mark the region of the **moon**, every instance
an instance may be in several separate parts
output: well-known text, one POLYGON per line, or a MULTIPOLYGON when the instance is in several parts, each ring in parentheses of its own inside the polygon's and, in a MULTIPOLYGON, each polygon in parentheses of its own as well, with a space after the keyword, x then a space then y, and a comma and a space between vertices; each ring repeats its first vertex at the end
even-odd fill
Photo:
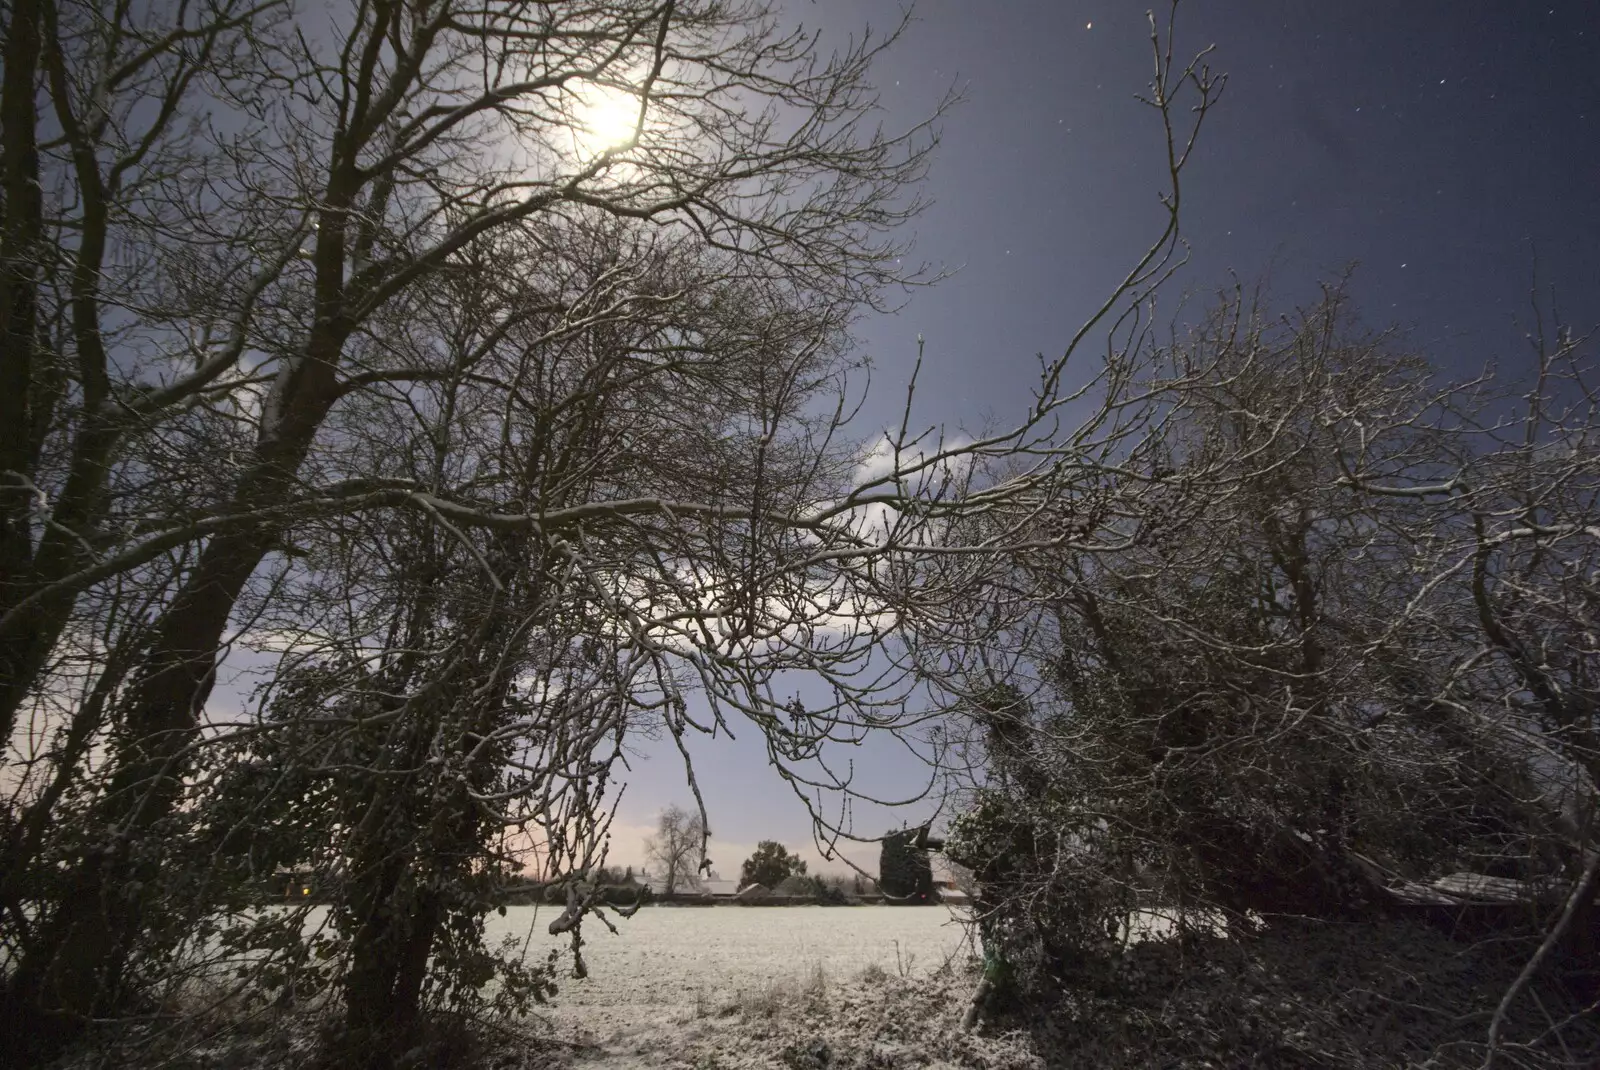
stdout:
POLYGON ((574 134, 583 154, 589 156, 628 145, 635 137, 638 127, 640 112, 639 98, 628 92, 608 86, 588 86, 582 91, 576 116, 577 124, 574 134))

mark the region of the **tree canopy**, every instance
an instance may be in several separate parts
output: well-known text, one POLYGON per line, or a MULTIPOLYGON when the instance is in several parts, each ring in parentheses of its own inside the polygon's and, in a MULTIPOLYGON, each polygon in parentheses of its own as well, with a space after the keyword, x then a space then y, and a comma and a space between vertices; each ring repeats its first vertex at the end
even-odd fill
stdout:
MULTIPOLYGON (((1392 337, 1361 330, 1340 287, 1329 287, 1319 305, 1281 317, 1241 292, 1224 295, 1206 319, 1167 351, 1169 375, 1192 373, 1173 399, 1161 447, 1123 477, 1146 488, 1142 509, 1106 520, 1108 549, 1095 555, 1047 550, 1017 556, 972 619, 984 624, 944 651, 953 696, 984 764, 946 846, 981 882, 986 935, 1043 989, 1117 953, 1137 911, 1158 903, 1185 930, 1287 915, 1344 920, 1382 916, 1401 901, 1392 893, 1469 872, 1510 881, 1532 900, 1551 887, 1575 905, 1592 892, 1597 710, 1592 613, 1600 465, 1576 444, 1593 437, 1593 392, 1578 348, 1564 335, 1538 357, 1533 382, 1443 382, 1392 337)), ((1045 524, 1078 522, 1073 509, 1045 524)))
POLYGON ((646 842, 646 852, 653 876, 661 882, 660 892, 669 895, 692 885, 706 867, 705 847, 709 834, 699 813, 691 813, 676 805, 662 809, 657 820, 657 832, 646 842))
POLYGON ((806 874, 807 865, 805 861, 789 853, 786 847, 776 841, 764 840, 759 843, 752 855, 742 863, 739 881, 740 888, 755 884, 774 890, 783 881, 792 876, 802 876, 806 874))

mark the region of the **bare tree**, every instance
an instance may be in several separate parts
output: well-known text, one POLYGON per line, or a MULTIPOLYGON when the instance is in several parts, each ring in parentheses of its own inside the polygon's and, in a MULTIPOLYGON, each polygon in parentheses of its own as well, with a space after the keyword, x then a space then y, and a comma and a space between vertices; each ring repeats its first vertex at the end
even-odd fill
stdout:
POLYGON ((1020 551, 1103 550, 1104 522, 1145 494, 1125 473, 1167 416, 1139 378, 1145 301, 1180 262, 1178 178, 1221 82, 1157 34, 1151 103, 1164 128, 1171 186, 1159 235, 1064 351, 1043 366, 1036 397, 1008 427, 950 441, 905 419, 880 437, 846 438, 854 380, 845 327, 900 274, 885 231, 910 214, 930 139, 871 132, 866 74, 879 40, 824 60, 758 5, 620 0, 576 11, 517 3, 363 3, 313 34, 286 8, 140 8, 40 2, 15 6, 6 46, 38 24, 46 91, 9 98, 7 115, 39 127, 43 100, 65 130, 32 165, 20 138, 0 148, 54 200, 7 233, 10 278, 58 332, 30 369, 81 365, 82 384, 55 396, 29 371, 50 416, 37 463, 7 477, 19 532, 0 610, 7 717, 55 702, 66 747, 38 735, 6 846, 7 1000, 67 1025, 120 1010, 160 975, 224 885, 268 857, 349 865, 333 943, 351 1038, 402 1035, 425 993, 435 950, 475 951, 484 881, 522 843, 539 849, 572 894, 556 929, 573 932, 599 909, 574 876, 603 862, 613 766, 631 732, 673 739, 695 791, 686 737, 746 720, 762 733, 773 765, 812 809, 824 849, 852 831, 817 805, 828 793, 868 793, 832 750, 883 731, 938 759, 917 694, 917 634, 953 636, 972 586, 1020 551), (240 718, 207 710, 220 659, 231 646, 282 655, 260 702, 240 718), (112 636, 79 662, 93 701, 62 702, 56 667, 80 634, 112 636), (1066 383, 1067 363, 1096 329, 1110 330, 1111 356, 1080 388, 1066 383), (78 289, 64 296, 31 275, 22 252, 43 244, 78 289), (597 107, 620 100, 634 120, 614 142, 591 141, 597 107), (832 701, 806 707, 781 690, 797 671, 827 684, 832 701), (128 263, 96 259, 95 243, 131 251, 128 263), (1175 124, 1183 93, 1194 95, 1194 125, 1175 124), (117 210, 95 215, 96 190, 110 190, 117 210), (1089 416, 1065 431, 1066 415, 1087 398, 1089 416))
MULTIPOLYGON (((293 529, 303 561, 263 590, 262 631, 288 646, 279 691, 291 716, 268 715, 250 727, 330 757, 292 762, 302 768, 338 764, 346 813, 329 837, 347 863, 337 919, 348 942, 347 1034, 363 1049, 374 1035, 402 1035, 416 1016, 420 974, 404 966, 448 934, 453 962, 464 961, 461 931, 491 906, 488 876, 507 860, 502 836, 532 831, 545 878, 570 892, 568 910, 551 928, 570 932, 581 973, 581 919, 602 910, 589 874, 604 863, 608 779, 628 732, 671 724, 695 643, 664 643, 647 629, 665 608, 673 576, 656 554, 669 549, 710 577, 726 565, 726 546, 592 516, 584 532, 586 555, 605 561, 604 585, 534 524, 456 523, 410 511, 345 517, 293 529)), ((517 256, 503 246, 496 266, 523 263, 503 298, 513 305, 544 279, 626 265, 627 284, 613 295, 648 307, 581 327, 552 319, 498 340, 475 358, 471 377, 449 378, 391 401, 376 397, 339 425, 346 449, 362 468, 472 497, 476 508, 501 510, 608 490, 626 499, 635 487, 685 502, 700 494, 748 495, 756 478, 772 496, 801 492, 792 462, 799 444, 777 430, 816 372, 837 358, 831 310, 759 300, 711 259, 696 276, 690 251, 626 225, 608 224, 591 237, 613 241, 607 257, 573 240, 570 264, 517 256), (747 451, 750 426, 774 427, 766 444, 747 451), (715 297, 713 302, 648 299, 659 292, 715 297), (660 361, 651 350, 666 338, 675 355, 660 361)), ((497 316, 484 302, 496 278, 485 268, 411 320, 411 337, 451 344, 497 316)), ((237 792, 225 786, 214 796, 219 820, 234 820, 237 792)), ((711 671, 714 696, 738 685, 739 678, 711 671)), ((285 807, 277 821, 299 828, 306 820, 285 807)), ((827 471, 825 459, 812 453, 806 471, 827 471)), ((275 809, 270 799, 254 798, 250 809, 275 809)))
POLYGON ((1535 921, 1556 926, 1592 888, 1597 790, 1591 762, 1596 654, 1591 632, 1576 625, 1597 546, 1595 458, 1580 447, 1594 435, 1594 398, 1578 341, 1538 354, 1533 377, 1444 383, 1392 336, 1360 329, 1339 286, 1313 307, 1283 318, 1236 290, 1191 331, 1151 348, 1150 389, 1167 389, 1159 429, 1099 492, 1060 502, 1038 518, 1045 529, 1088 524, 1100 533, 1098 549, 1042 547, 997 563, 958 621, 920 652, 926 675, 944 685, 985 771, 946 846, 982 882, 985 935, 1039 986, 1119 955, 1134 912, 1153 906, 1173 912, 1182 931, 1224 913, 1237 925, 1254 916, 1378 917, 1392 906, 1391 886, 1415 889, 1464 870, 1521 882, 1535 921))
POLYGON ((663 884, 662 894, 670 895, 684 887, 693 887, 702 870, 709 834, 701 814, 689 812, 674 804, 663 809, 657 817, 657 831, 646 843, 647 857, 663 884))
MULTIPOLYGON (((7 336, 24 340, 26 387, 7 395, 31 407, 7 422, 5 563, 0 618, 7 735, 20 707, 53 687, 46 667, 85 591, 195 546, 116 705, 111 769, 99 815, 107 844, 131 844, 172 811, 223 640, 245 589, 297 519, 377 507, 435 509, 422 486, 384 484, 340 465, 325 431, 329 415, 366 394, 440 378, 439 364, 409 364, 393 332, 425 289, 497 232, 533 226, 532 243, 554 239, 564 218, 591 216, 650 221, 736 263, 750 283, 845 306, 897 277, 895 250, 878 236, 916 206, 901 191, 921 170, 927 139, 876 135, 858 125, 870 104, 863 78, 877 40, 814 66, 809 38, 782 35, 756 5, 622 2, 568 13, 528 4, 359 4, 328 33, 305 33, 283 5, 128 7, 31 1, 13 9, 7 27, 6 175, 7 336), (113 494, 138 435, 163 436, 216 408, 244 435, 216 440, 196 496, 157 510, 113 494), (629 132, 611 144, 586 139, 616 101, 634 117, 629 132), (61 133, 39 152, 32 132, 48 120, 61 133), (202 112, 229 117, 204 128, 191 121, 202 112)), ((140 906, 94 890, 136 884, 123 850, 79 860, 80 887, 41 919, 18 984, 47 1002, 115 992, 110 959, 139 925, 140 906)), ((574 319, 618 313, 579 298, 560 313, 574 319)))

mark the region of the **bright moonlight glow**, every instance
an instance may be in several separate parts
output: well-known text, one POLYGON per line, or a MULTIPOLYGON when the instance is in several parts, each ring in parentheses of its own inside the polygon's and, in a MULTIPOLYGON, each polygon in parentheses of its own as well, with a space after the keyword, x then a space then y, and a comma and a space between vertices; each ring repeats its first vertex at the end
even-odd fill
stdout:
POLYGON ((624 91, 608 87, 592 86, 584 89, 577 115, 578 128, 575 132, 580 148, 584 155, 593 155, 628 144, 634 138, 639 118, 640 103, 637 97, 624 91))

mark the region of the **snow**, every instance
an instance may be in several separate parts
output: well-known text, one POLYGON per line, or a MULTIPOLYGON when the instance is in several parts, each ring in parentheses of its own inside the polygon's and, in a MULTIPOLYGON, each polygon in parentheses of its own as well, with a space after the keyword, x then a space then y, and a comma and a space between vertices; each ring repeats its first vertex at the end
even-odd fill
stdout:
MULTIPOLYGON (((547 933, 559 907, 513 906, 486 917, 486 943, 495 949, 511 937, 531 963, 545 962, 552 948, 560 952, 559 994, 528 1019, 499 1034, 493 1051, 471 1065, 509 1070, 748 1070, 872 1067, 876 1070, 1038 1070, 1043 1065, 1021 1033, 964 1033, 959 1024, 977 986, 977 962, 959 911, 944 907, 841 906, 648 906, 629 919, 615 919, 616 935, 590 917, 582 925, 587 978, 571 978, 570 936, 547 933)), ((224 1030, 206 1041, 207 1064, 255 1069, 298 1064, 317 1042, 320 1017, 296 1013, 273 1029, 224 1030)), ((197 966, 196 981, 210 969, 221 982, 239 962, 234 956, 197 966)), ((314 907, 305 919, 308 930, 326 922, 326 910, 314 907)))
MULTIPOLYGON (((556 1013, 584 1021, 663 1015, 709 1003, 717 1007, 781 981, 810 981, 818 968, 831 981, 853 979, 874 964, 890 976, 925 976, 949 960, 959 965, 970 949, 967 933, 950 909, 892 906, 681 907, 651 906, 627 920, 616 920, 617 936, 590 918, 584 922, 584 955, 591 975, 584 980, 561 979, 556 1013)), ((492 947, 506 934, 527 940, 529 960, 541 961, 551 947, 568 948, 568 938, 547 936, 545 929, 558 912, 549 907, 511 907, 504 918, 491 914, 485 938, 492 947)))
MULTIPOLYGON (((589 978, 559 978, 559 993, 545 1014, 561 1039, 580 1044, 579 1064, 616 1070, 691 1065, 707 1052, 716 1053, 719 1066, 771 1065, 772 1045, 792 1031, 798 1036, 832 1023, 835 1046, 857 1040, 869 1022, 851 1023, 849 1008, 868 1015, 887 987, 915 991, 942 977, 954 1001, 943 1015, 958 1020, 961 1000, 969 991, 970 941, 956 914, 946 908, 871 906, 841 907, 652 907, 618 924, 617 936, 588 919, 583 927, 589 978)), ((542 960, 551 947, 566 948, 567 939, 545 934, 554 908, 517 907, 489 919, 489 942, 510 934, 525 942, 530 960, 542 960)))

